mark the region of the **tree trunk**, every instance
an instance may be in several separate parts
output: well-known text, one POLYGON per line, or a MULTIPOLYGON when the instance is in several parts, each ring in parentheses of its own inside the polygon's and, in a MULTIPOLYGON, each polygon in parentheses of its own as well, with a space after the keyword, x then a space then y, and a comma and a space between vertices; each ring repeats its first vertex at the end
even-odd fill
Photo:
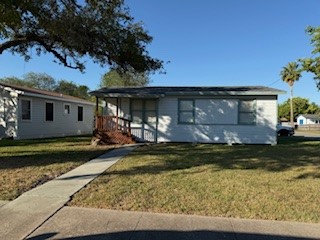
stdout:
POLYGON ((290 123, 293 128, 294 126, 294 121, 293 106, 293 85, 290 85, 290 123))

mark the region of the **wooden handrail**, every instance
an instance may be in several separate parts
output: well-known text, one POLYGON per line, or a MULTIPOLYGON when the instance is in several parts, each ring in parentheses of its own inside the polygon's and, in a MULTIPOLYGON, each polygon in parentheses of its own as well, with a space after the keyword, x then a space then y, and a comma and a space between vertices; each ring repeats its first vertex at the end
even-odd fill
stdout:
POLYGON ((99 131, 121 131, 128 134, 130 137, 131 135, 131 121, 127 119, 121 117, 115 116, 96 116, 95 123, 95 129, 99 131))

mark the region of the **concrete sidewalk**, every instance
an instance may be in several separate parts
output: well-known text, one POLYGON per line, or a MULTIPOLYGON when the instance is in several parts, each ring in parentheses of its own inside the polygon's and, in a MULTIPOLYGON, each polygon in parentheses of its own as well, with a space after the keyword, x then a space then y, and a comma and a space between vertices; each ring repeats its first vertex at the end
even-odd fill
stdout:
POLYGON ((116 239, 127 240, 141 240, 158 239, 171 240, 175 239, 198 240, 214 239, 237 240, 248 239, 246 240, 268 239, 287 240, 291 239, 295 240, 300 239, 320 239, 320 224, 310 224, 290 222, 253 220, 226 218, 207 217, 187 215, 162 214, 138 212, 119 211, 83 208, 71 207, 64 207, 31 235, 27 239, 31 240, 46 239, 84 239, 105 239, 112 240, 116 239))
POLYGON ((22 239, 26 237, 53 215, 67 203, 72 195, 78 191, 111 166, 134 149, 136 146, 129 146, 113 150, 97 158, 92 160, 57 178, 31 190, 23 194, 16 199, 0 207, 0 239, 22 239))

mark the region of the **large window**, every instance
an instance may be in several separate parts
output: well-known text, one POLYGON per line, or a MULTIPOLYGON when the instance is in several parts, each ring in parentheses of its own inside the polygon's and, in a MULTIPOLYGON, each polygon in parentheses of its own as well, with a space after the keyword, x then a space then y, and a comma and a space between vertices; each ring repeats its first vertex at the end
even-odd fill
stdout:
POLYGON ((248 125, 254 125, 256 122, 256 105, 255 100, 240 100, 239 103, 239 124, 248 125))
POLYGON ((178 105, 179 103, 178 110, 178 122, 182 124, 194 124, 195 122, 195 102, 194 100, 180 99, 178 105))
POLYGON ((78 106, 78 121, 83 121, 83 107, 82 106, 78 106))
POLYGON ((141 122, 152 124, 152 123, 156 123, 156 100, 152 99, 135 99, 131 101, 131 109, 132 121, 135 123, 143 123, 141 122))
POLYGON ((24 120, 31 120, 31 101, 29 100, 21 100, 21 119, 24 120))
POLYGON ((45 120, 48 121, 53 121, 54 119, 54 104, 51 102, 46 102, 45 105, 45 120))

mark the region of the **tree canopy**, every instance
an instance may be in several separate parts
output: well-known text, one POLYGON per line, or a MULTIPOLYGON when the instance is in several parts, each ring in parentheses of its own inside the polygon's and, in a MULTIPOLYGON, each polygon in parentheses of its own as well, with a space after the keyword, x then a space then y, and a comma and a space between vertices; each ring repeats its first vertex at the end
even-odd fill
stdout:
POLYGON ((314 79, 316 83, 317 88, 320 90, 320 26, 316 27, 308 26, 306 29, 306 33, 310 36, 311 40, 311 44, 313 47, 313 49, 311 53, 313 55, 310 57, 300 58, 297 60, 297 64, 301 65, 301 68, 298 68, 301 70, 300 73, 304 71, 312 73, 314 75, 314 79))
POLYGON ((130 86, 144 86, 148 85, 150 81, 149 77, 147 73, 140 73, 129 71, 124 73, 120 73, 115 70, 110 70, 110 71, 103 75, 100 82, 100 87, 119 87, 130 86))
POLYGON ((133 69, 138 72, 150 72, 158 70, 162 68, 162 61, 154 58, 150 57, 146 47, 152 42, 152 38, 143 27, 142 23, 135 22, 123 0, 39 0, 35 1, 25 0, 2 0, 0 3, 0 55, 6 50, 22 55, 28 61, 31 57, 29 49, 34 48, 37 54, 48 53, 52 53, 57 62, 67 67, 84 71, 85 67, 83 60, 83 56, 88 56, 101 66, 108 65, 117 70, 124 71, 133 69))
POLYGON ((54 92, 56 92, 64 94, 81 98, 89 100, 90 98, 89 93, 88 95, 89 89, 87 86, 83 85, 78 85, 71 81, 61 80, 59 81, 58 82, 54 92))
POLYGON ((0 78, 0 82, 11 84, 19 86, 24 86, 44 90, 56 92, 76 97, 89 100, 91 99, 88 93, 90 89, 84 85, 78 85, 71 81, 63 80, 57 81, 51 76, 47 74, 43 73, 37 73, 31 72, 26 74, 21 78, 14 77, 10 77, 0 78))
MULTIPOLYGON (((294 119, 296 119, 298 115, 303 114, 315 114, 320 113, 320 107, 316 104, 314 102, 310 103, 310 101, 308 99, 299 97, 295 97, 293 98, 294 114, 294 119)), ((290 119, 290 99, 288 99, 288 100, 281 104, 279 104, 278 110, 278 114, 280 119, 283 118, 290 119)))

